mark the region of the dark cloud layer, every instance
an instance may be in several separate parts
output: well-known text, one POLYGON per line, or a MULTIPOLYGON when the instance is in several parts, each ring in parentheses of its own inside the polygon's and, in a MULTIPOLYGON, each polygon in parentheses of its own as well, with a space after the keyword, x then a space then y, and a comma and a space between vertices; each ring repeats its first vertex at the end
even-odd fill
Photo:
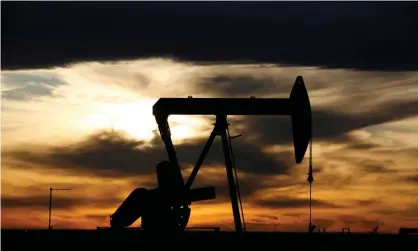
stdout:
MULTIPOLYGON (((219 74, 213 77, 207 77, 198 83, 196 87, 201 92, 215 93, 216 96, 235 97, 244 97, 257 96, 257 94, 272 93, 283 92, 287 92, 290 90, 288 85, 281 85, 271 78, 267 77, 258 77, 243 75, 233 76, 226 74, 219 74)), ((290 94, 291 93, 287 94, 286 98, 290 94)), ((293 75, 292 80, 294 83, 293 75)))
POLYGON ((4 2, 2 6, 2 69, 34 68, 61 65, 81 61, 130 59, 142 57, 169 56, 190 61, 207 62, 229 62, 233 61, 254 62, 271 62, 289 65, 310 65, 326 67, 391 70, 409 70, 418 68, 416 58, 418 41, 417 37, 418 24, 416 14, 418 5, 413 2, 384 2, 288 3, 284 2, 208 3, 126 3, 48 3, 4 2))
MULTIPOLYGON (((154 139, 155 146, 145 146, 143 142, 130 139, 116 133, 100 132, 75 145, 66 145, 47 149, 41 153, 35 150, 4 151, 3 156, 29 164, 29 168, 33 164, 52 168, 65 169, 70 171, 83 172, 87 175, 99 175, 107 177, 131 177, 135 176, 140 180, 142 175, 154 174, 156 163, 166 158, 166 153, 159 138, 154 139)), ((242 142, 234 142, 234 153, 237 158, 236 164, 239 171, 248 174, 239 178, 240 191, 244 201, 251 200, 251 195, 258 191, 271 187, 283 187, 293 185, 298 181, 290 181, 277 183, 268 180, 276 175, 286 173, 294 164, 289 160, 293 159, 292 153, 284 152, 275 155, 264 153, 258 145, 242 142)), ((226 175, 223 167, 217 167, 215 174, 203 175, 202 170, 195 181, 194 187, 215 186, 217 194, 216 202, 227 201, 229 197, 226 175)), ((178 155, 184 167, 188 164, 194 164, 203 146, 203 140, 181 144, 176 147, 178 155)), ((209 165, 224 165, 221 143, 217 140, 207 157, 201 169, 214 168, 209 165)), ((141 184, 151 188, 156 186, 156 182, 145 178, 141 184)))
POLYGON ((317 228, 321 228, 321 232, 323 229, 324 228, 328 228, 332 227, 335 223, 335 221, 330 219, 316 219, 315 218, 314 223, 317 227, 317 228))
MULTIPOLYGON (((255 203, 256 205, 264 207, 277 208, 304 208, 309 206, 309 199, 303 199, 293 198, 285 196, 278 196, 273 198, 256 200, 255 203)), ((316 208, 341 208, 341 207, 335 204, 328 202, 320 200, 314 199, 312 199, 312 206, 316 208)))
POLYGON ((368 173, 381 173, 379 174, 386 173, 396 173, 397 171, 397 170, 386 167, 381 163, 379 163, 367 162, 363 164, 363 170, 368 173))
POLYGON ((378 220, 369 219, 365 219, 361 217, 353 215, 342 215, 338 217, 339 221, 341 221, 345 226, 346 227, 350 227, 358 225, 368 228, 372 229, 371 230, 377 226, 382 227, 384 224, 385 223, 378 220))
MULTIPOLYGON (((65 196, 55 195, 53 199, 53 207, 56 209, 72 209, 78 207, 86 207, 86 206, 99 208, 105 206, 114 205, 120 203, 120 200, 111 197, 101 198, 85 198, 69 196, 65 196)), ((39 196, 35 195, 31 196, 16 196, 2 195, 1 201, 2 207, 7 209, 14 208, 25 208, 29 207, 35 209, 47 209, 49 204, 49 196, 46 192, 45 196, 39 196)))
MULTIPOLYGON (((98 174, 109 175, 118 175, 146 174, 155 172, 155 165, 159 162, 166 159, 167 154, 162 143, 158 138, 154 139, 156 145, 152 146, 145 146, 145 142, 129 139, 116 133, 100 132, 75 145, 54 147, 46 150, 46 152, 41 153, 31 150, 19 150, 5 153, 5 154, 24 161, 37 164, 41 164, 49 166, 92 171, 98 174)), ((234 143, 234 154, 240 158, 237 164, 240 170, 245 172, 263 174, 278 174, 283 173, 290 168, 287 163, 278 159, 273 155, 264 153, 260 147, 256 145, 243 142, 234 143)), ((194 165, 206 140, 197 140, 199 141, 189 142, 176 146, 176 150, 180 161, 185 164, 190 164, 194 165)), ((224 161, 220 142, 218 138, 215 142, 205 160, 204 165, 214 165, 218 164, 223 165, 224 161)), ((291 159, 292 153, 285 152, 281 154, 288 157, 284 160, 291 159)))
POLYGON ((384 209, 378 210, 378 213, 382 215, 382 216, 386 216, 390 215, 391 216, 395 216, 399 218, 413 219, 418 221, 418 213, 417 215, 418 209, 418 202, 414 201, 412 202, 407 204, 405 208, 401 208, 397 205, 394 205, 394 208, 384 209))
POLYGON ((406 181, 414 183, 417 183, 418 185, 418 174, 416 175, 412 175, 406 178, 406 181))
MULTIPOLYGON (((402 101, 381 105, 378 110, 367 111, 360 114, 346 114, 330 110, 317 109, 313 108, 312 115, 313 136, 315 140, 344 140, 347 144, 351 139, 346 134, 351 131, 362 129, 368 127, 418 116, 418 101, 402 101)), ((236 119, 235 123, 241 123, 248 128, 239 133, 251 135, 256 135, 260 141, 266 144, 272 144, 291 143, 293 139, 291 134, 292 130, 290 118, 286 117, 261 116, 257 117, 248 117, 236 119)), ((373 147, 369 145, 359 144, 361 145, 352 144, 351 147, 362 148, 373 147)))
MULTIPOLYGON (((408 91, 416 85, 414 76, 403 73, 387 73, 373 74, 346 72, 344 74, 327 71, 322 71, 313 76, 309 75, 305 80, 309 92, 325 92, 330 88, 339 88, 338 101, 324 106, 317 106, 312 103, 312 123, 314 140, 324 140, 345 143, 350 148, 367 150, 376 146, 369 142, 359 142, 347 134, 348 132, 382 124, 410 118, 418 116, 418 101, 407 96, 408 91), (397 99, 393 94, 397 92, 404 92, 406 99, 397 99), (369 96, 373 92, 373 99, 369 96)), ((214 96, 229 97, 264 97, 273 94, 279 98, 288 98, 297 72, 281 76, 261 70, 258 74, 247 72, 222 74, 206 78, 195 85, 201 93, 210 93, 214 96)), ((230 117, 231 127, 240 126, 239 133, 249 136, 257 136, 260 141, 265 144, 280 144, 292 142, 292 130, 290 117, 280 116, 244 116, 244 117, 230 117)))

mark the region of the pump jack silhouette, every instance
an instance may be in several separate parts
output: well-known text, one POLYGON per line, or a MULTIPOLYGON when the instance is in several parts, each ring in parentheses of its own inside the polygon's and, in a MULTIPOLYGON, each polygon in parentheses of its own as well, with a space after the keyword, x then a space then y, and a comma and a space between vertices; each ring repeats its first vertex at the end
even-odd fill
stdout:
POLYGON ((214 187, 191 189, 192 184, 216 136, 221 137, 232 209, 236 233, 240 233, 244 231, 240 213, 237 191, 236 176, 234 180, 233 154, 231 148, 227 119, 228 115, 291 115, 295 156, 296 163, 302 162, 311 138, 311 108, 308 94, 302 76, 297 76, 289 98, 276 99, 272 98, 191 98, 161 98, 153 105, 153 113, 157 123, 161 138, 164 142, 168 156, 169 161, 160 162, 156 167, 158 187, 154 189, 137 188, 129 195, 111 217, 111 228, 124 228, 129 226, 142 216, 142 228, 149 232, 173 232, 183 231, 187 225, 191 211, 190 206, 192 202, 197 201, 214 199, 216 196, 214 187), (169 115, 216 115, 216 120, 213 130, 196 163, 185 185, 172 140, 168 119, 169 115))

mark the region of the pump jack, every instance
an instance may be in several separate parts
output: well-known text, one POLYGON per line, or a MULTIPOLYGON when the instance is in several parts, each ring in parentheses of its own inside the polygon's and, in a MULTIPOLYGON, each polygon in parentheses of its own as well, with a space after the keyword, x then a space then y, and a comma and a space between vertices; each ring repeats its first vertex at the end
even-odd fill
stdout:
POLYGON ((161 137, 165 145, 169 160, 158 163, 157 168, 158 188, 150 190, 139 188, 133 191, 112 216, 111 227, 122 228, 130 225, 137 219, 142 216, 142 228, 162 231, 163 229, 184 230, 190 216, 190 206, 192 201, 215 199, 215 192, 213 187, 191 189, 192 184, 216 136, 221 136, 230 196, 236 232, 241 233, 243 230, 233 169, 227 118, 228 115, 291 115, 295 156, 296 163, 301 163, 306 152, 311 136, 311 108, 308 94, 302 77, 298 76, 293 87, 289 98, 276 99, 272 98, 191 98, 161 98, 153 105, 153 111, 161 137), (174 146, 172 141, 168 119, 169 115, 216 115, 216 121, 213 130, 186 183, 184 182, 174 146))

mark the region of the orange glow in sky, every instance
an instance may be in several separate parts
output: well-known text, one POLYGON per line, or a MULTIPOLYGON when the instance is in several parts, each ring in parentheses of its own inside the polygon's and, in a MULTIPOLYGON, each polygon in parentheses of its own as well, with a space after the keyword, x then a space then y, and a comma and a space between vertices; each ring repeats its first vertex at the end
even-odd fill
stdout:
MULTIPOLYGON (((109 217, 132 190, 141 186, 151 188, 156 184, 155 163, 167 159, 151 107, 161 97, 288 97, 295 78, 300 74, 304 77, 313 107, 314 135, 313 161, 315 180, 313 187, 313 221, 319 227, 335 232, 349 226, 353 231, 370 231, 378 224, 382 232, 397 232, 399 227, 418 227, 417 183, 418 117, 415 88, 418 78, 417 72, 394 73, 389 79, 385 73, 302 67, 264 67, 257 65, 193 65, 165 59, 150 59, 103 64, 99 63, 87 63, 46 70, 18 71, 2 71, 2 161, 2 188, 1 220, 2 228, 47 228, 49 187, 72 187, 72 192, 54 193, 53 224, 54 228, 91 228, 108 225, 109 217), (367 79, 367 83, 358 85, 360 79, 367 79)), ((231 134, 244 134, 241 138, 234 140, 233 144, 242 192, 247 230, 307 231, 309 187, 306 183, 308 163, 306 159, 301 165, 295 165, 291 137, 286 129, 291 123, 286 119, 230 117, 231 134)), ((193 203, 190 226, 221 226, 224 230, 233 228, 231 209, 220 148, 215 145, 199 173, 194 186, 215 185, 218 196, 214 201, 193 203)), ((173 137, 186 180, 212 128, 213 116, 170 116, 169 120, 173 137)))

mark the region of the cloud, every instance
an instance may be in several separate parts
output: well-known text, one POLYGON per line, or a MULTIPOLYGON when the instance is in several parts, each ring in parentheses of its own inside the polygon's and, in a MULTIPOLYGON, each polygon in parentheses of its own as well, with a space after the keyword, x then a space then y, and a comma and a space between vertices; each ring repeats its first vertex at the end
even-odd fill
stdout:
MULTIPOLYGON (((76 144, 53 147, 43 152, 38 153, 35 149, 29 150, 19 150, 3 153, 16 159, 35 164, 40 164, 52 167, 76 169, 93 171, 98 174, 120 175, 147 174, 154 172, 157 163, 167 158, 166 150, 158 138, 152 141, 160 143, 150 146, 146 144, 147 142, 126 138, 116 133, 99 132, 76 144)), ((252 173, 269 174, 277 174, 285 172, 289 167, 283 162, 270 154, 264 153, 261 147, 243 142, 237 142, 234 146, 235 155, 240 157, 239 163, 239 167, 241 171, 252 173)), ((188 142, 175 147, 181 162, 193 166, 204 145, 205 139, 188 142)), ((223 165, 224 162, 219 139, 214 144, 203 165, 223 165)), ((291 153, 285 153, 284 154, 291 155, 291 153)))
POLYGON ((53 74, 14 73, 6 73, 2 75, 2 98, 6 100, 28 100, 45 96, 52 96, 54 88, 58 86, 68 84, 53 74))
MULTIPOLYGON (((302 199, 294 198, 283 196, 277 196, 267 200, 265 199, 256 200, 255 203, 256 205, 264 207, 277 208, 306 208, 309 204, 309 199, 302 199)), ((316 208, 341 208, 341 206, 328 202, 320 200, 314 199, 312 199, 312 206, 316 208)))
POLYGON ((368 173, 396 173, 397 171, 398 170, 388 168, 380 164, 372 163, 365 163, 363 167, 364 171, 368 173))
MULTIPOLYGON (((354 131, 388 123, 418 117, 418 104, 415 97, 418 90, 415 85, 418 80, 417 73, 399 72, 388 73, 382 72, 366 72, 335 70, 319 70, 311 68, 237 67, 225 71, 213 70, 213 76, 204 78, 196 84, 198 90, 202 93, 211 93, 211 96, 232 97, 270 97, 287 98, 297 75, 303 75, 311 99, 314 140, 338 141, 348 144, 350 148, 365 149, 376 147, 375 143, 365 141, 361 142, 347 134, 354 131)), ((292 142, 292 138, 290 118, 277 116, 230 117, 232 126, 239 125, 239 132, 254 137, 266 144, 284 144, 292 142)))
MULTIPOLYGON (((88 228, 92 228, 99 225, 108 223, 109 215, 121 202, 122 200, 110 196, 99 198, 80 196, 73 196, 70 194, 54 193, 52 203, 52 225, 56 228, 73 229, 88 228), (105 210, 109 211, 107 214, 105 210)), ((49 196, 46 192, 44 196, 34 195, 19 195, 21 196, 2 195, 1 199, 3 212, 2 217, 2 227, 9 228, 33 228, 38 229, 45 224, 47 220, 47 216, 49 201, 49 196), (31 212, 29 215, 28 210, 31 212)))
MULTIPOLYGON (((405 102, 383 106, 377 111, 367 112, 360 114, 344 114, 335 112, 328 110, 320 110, 314 108, 312 116, 313 124, 313 134, 314 140, 334 140, 343 137, 345 141, 350 139, 346 134, 353 131, 381 124, 413 117, 418 116, 418 101, 405 102)), ((263 116, 264 117, 246 118, 240 118, 232 123, 241 123, 246 127, 240 130, 243 134, 256 135, 257 139, 264 144, 276 144, 291 143, 293 139, 291 134, 292 130, 290 118, 263 116)), ((373 146, 362 144, 360 145, 354 144, 350 147, 361 148, 373 146)))
POLYGON ((276 220, 280 219, 276 216, 264 215, 257 215, 257 217, 269 219, 267 220, 276 220))
POLYGON ((359 200, 355 201, 355 204, 362 206, 369 206, 377 204, 379 204, 379 200, 378 202, 377 199, 370 199, 368 200, 359 200))
POLYGON ((406 181, 414 183, 418 183, 418 175, 412 175, 408 177, 407 176, 406 181))
POLYGON ((418 80, 418 76, 416 72, 399 71, 398 72, 368 71, 358 71, 347 69, 319 69, 316 67, 284 67, 279 65, 257 64, 250 65, 238 64, 233 65, 215 66, 207 67, 212 70, 206 75, 200 76, 200 79, 195 86, 203 92, 208 92, 216 96, 224 96, 237 95, 242 97, 259 96, 279 97, 283 95, 284 98, 288 97, 297 76, 303 76, 310 96, 316 107, 321 107, 325 104, 333 104, 332 110, 339 110, 349 104, 353 107, 352 113, 361 112, 357 109, 373 104, 385 102, 392 100, 413 100, 417 91, 416 84, 418 80), (374 97, 369 101, 367 97, 374 97), (361 103, 352 101, 362 101, 361 103))
POLYGON ((338 218, 339 221, 342 222, 344 227, 361 227, 365 229, 369 229, 369 231, 371 231, 377 226, 381 227, 386 225, 384 222, 378 219, 372 220, 374 219, 365 219, 365 218, 353 215, 340 215, 338 218))
POLYGON ((318 227, 316 228, 321 228, 321 232, 323 228, 328 228, 332 227, 335 223, 335 220, 327 219, 314 219, 314 224, 318 227))
MULTIPOLYGON (((329 189, 338 190, 354 190, 358 189, 366 191, 370 191, 374 202, 377 197, 382 196, 381 191, 374 193, 371 192, 378 189, 382 183, 387 183, 386 187, 389 189, 400 187, 397 183, 398 175, 404 175, 410 172, 398 166, 397 168, 395 164, 388 164, 388 160, 383 157, 384 155, 377 150, 368 150, 373 152, 372 156, 366 152, 364 154, 355 150, 350 153, 345 152, 340 152, 337 150, 332 152, 322 154, 321 157, 317 157, 314 166, 318 165, 322 166, 320 172, 314 172, 314 186, 316 190, 325 190, 329 189)), ((369 200, 364 201, 359 204, 369 203, 369 200)), ((366 198, 366 192, 363 193, 366 198)))
MULTIPOLYGON (((164 96, 222 96, 288 97, 296 75, 303 75, 310 94, 313 111, 314 136, 316 140, 353 140, 344 134, 352 131, 386 123, 411 118, 417 115, 415 94, 418 75, 413 72, 369 72, 338 70, 319 70, 312 67, 286 67, 247 65, 196 65, 160 59, 152 59, 132 62, 118 62, 110 64, 93 63, 77 65, 67 69, 57 69, 39 73, 33 73, 44 77, 49 74, 61 77, 57 81, 72 83, 54 89, 55 94, 64 97, 26 105, 8 101, 4 105, 5 109, 27 109, 34 110, 47 109, 54 112, 72 111, 71 120, 80 120, 80 114, 91 115, 89 119, 82 118, 90 123, 109 123, 110 111, 126 114, 127 108, 115 109, 116 103, 126 104, 146 95, 152 98, 134 108, 144 110, 142 116, 149 114, 146 119, 154 119, 143 106, 152 106, 157 97, 164 96), (98 118, 94 121, 92 113, 98 118), (183 88, 177 88, 181 83, 183 88), (373 98, 368 98, 372 92, 373 98), (362 86, 361 82, 368 82, 362 86)), ((290 120, 286 117, 253 117, 231 117, 232 128, 237 127, 250 137, 256 137, 264 143, 272 144, 289 143, 292 139, 290 120)), ((352 148, 374 147, 369 142, 353 142, 352 148)), ((6 130, 17 126, 5 125, 6 130)), ((8 116, 8 121, 19 120, 8 116)), ((24 122, 16 121, 19 125, 24 122)))
MULTIPOLYGON (((75 188, 66 205, 74 211, 74 217, 82 218, 80 225, 96 226, 99 221, 107 224, 107 217, 135 187, 153 188, 156 184, 155 164, 168 158, 162 141, 155 130, 156 125, 150 110, 157 98, 163 96, 224 97, 228 96, 287 97, 297 75, 303 75, 309 92, 314 113, 314 134, 313 162, 315 181, 313 185, 317 220, 335 220, 329 228, 338 229, 342 223, 334 218, 350 209, 364 213, 366 220, 377 218, 385 209, 390 211, 385 222, 389 230, 395 226, 413 224, 413 206, 409 213, 412 217, 400 216, 416 196, 415 175, 416 145, 414 140, 416 124, 416 83, 418 76, 415 72, 370 72, 335 69, 317 69, 313 67, 280 67, 269 65, 198 65, 161 59, 125 62, 81 64, 59 69, 13 72, 24 77, 20 79, 7 78, 2 80, 9 91, 24 84, 26 73, 46 78, 50 75, 65 84, 51 85, 52 94, 27 100, 4 99, 2 115, 2 191, 10 203, 10 210, 19 210, 24 216, 23 198, 39 212, 45 212, 45 195, 49 186, 69 186, 75 188), (121 114, 113 134, 100 130, 110 127, 113 114, 121 114), (85 187, 79 187, 74 183, 86 183, 85 187), (90 198, 95 207, 90 207, 87 202, 90 198), (87 215, 103 215, 96 219, 87 215), (20 136, 22 144, 15 143, 20 136), (48 139, 42 138, 42 134, 49 135, 48 139), (403 132, 401 136, 390 132, 403 132), (103 202, 107 198, 110 204, 103 202)), ((230 116, 231 135, 244 134, 241 138, 232 141, 245 211, 248 218, 260 221, 264 227, 271 226, 268 218, 254 215, 278 216, 282 228, 300 227, 306 232, 307 196, 309 192, 306 180, 308 170, 307 159, 300 165, 294 164, 289 118, 230 116), (283 215, 289 211, 294 217, 283 215)), ((217 223, 230 218, 229 194, 220 143, 218 138, 201 169, 193 186, 198 187, 213 185, 216 189, 218 199, 193 204, 196 223, 202 224, 217 223)), ((187 178, 212 128, 213 117, 172 116, 170 124, 184 177, 187 178)), ((360 228, 361 219, 354 225, 360 228)), ((17 218, 16 213, 6 219, 17 218)))
POLYGON ((71 63, 83 61, 103 61, 126 60, 138 58, 169 56, 183 60, 201 62, 269 62, 287 65, 303 65, 336 68, 350 68, 380 70, 416 70, 418 66, 413 56, 404 55, 418 55, 416 45, 418 39, 414 32, 417 28, 413 3, 292 3, 271 2, 267 3, 187 3, 179 5, 170 2, 162 6, 155 3, 115 3, 103 5, 97 9, 97 3, 80 6, 76 3, 66 3, 58 5, 50 3, 5 3, 2 27, 2 69, 37 68, 65 66, 71 63))
POLYGON ((286 213, 284 214, 283 215, 283 216, 292 217, 299 218, 304 215, 306 214, 298 213, 286 213))
POLYGON ((418 221, 418 203, 415 201, 413 201, 408 203, 404 207, 396 206, 393 208, 380 209, 380 210, 376 211, 383 216, 390 216, 402 218, 407 219, 412 219, 418 221))
POLYGON ((55 210, 70 210, 74 211, 85 209, 101 210, 115 207, 119 205, 127 195, 125 191, 119 189, 129 187, 129 181, 127 186, 114 185, 108 182, 108 187, 104 184, 100 184, 101 190, 97 191, 97 187, 93 184, 87 183, 82 184, 81 182, 77 183, 65 184, 50 179, 49 182, 41 183, 33 183, 28 186, 22 187, 17 186, 15 192, 10 193, 10 185, 6 183, 9 192, 2 194, 1 201, 3 210, 20 210, 29 208, 36 211, 47 209, 49 204, 49 187, 62 188, 71 188, 71 191, 57 191, 53 192, 53 196, 52 205, 55 210))
MULTIPOLYGON (((49 195, 47 194, 44 196, 22 196, 16 197, 6 196, 2 196, 2 207, 6 209, 13 208, 27 208, 29 207, 35 209, 43 208, 47 208, 49 203, 49 195)), ((96 205, 94 206, 112 205, 112 201, 108 198, 102 200, 98 199, 94 200, 90 198, 86 199, 76 198, 69 198, 58 196, 54 196, 53 201, 53 207, 57 209, 73 209, 77 207, 83 206, 87 206, 87 205, 91 206, 96 205)))
MULTIPOLYGON (((34 166, 58 170, 63 170, 75 175, 91 176, 92 175, 115 179, 136 178, 142 186, 149 188, 156 188, 155 164, 164 159, 166 153, 158 137, 154 139, 154 145, 150 145, 145 142, 131 139, 117 133, 98 132, 76 144, 59 146, 50 148, 41 146, 35 146, 25 150, 8 150, 3 152, 4 164, 12 165, 16 168, 23 168, 28 171, 32 170, 34 166), (34 150, 45 148, 41 151, 34 150)), ((279 183, 276 182, 277 175, 287 173, 292 166, 287 162, 283 162, 272 154, 264 153, 259 146, 237 141, 234 145, 234 154, 239 157, 236 162, 239 178, 240 193, 244 201, 252 201, 251 197, 256 193, 265 189, 285 187, 296 183, 290 180, 284 180, 279 183)), ((227 182, 221 145, 218 139, 202 166, 192 187, 215 186, 217 197, 216 201, 201 202, 205 205, 229 201, 229 188, 227 182)), ((177 152, 183 168, 183 175, 186 181, 190 169, 197 159, 204 144, 203 140, 195 140, 176 146, 177 152)), ((31 204, 39 198, 33 198, 24 202, 18 199, 23 204, 27 203, 31 204)), ((70 206, 78 200, 74 199, 67 202, 66 206, 70 206)), ((291 157, 291 153, 283 152, 282 155, 291 157)))
POLYGON ((231 74, 222 73, 217 75, 203 78, 198 84, 197 88, 202 92, 208 92, 227 97, 233 96, 238 97, 249 97, 254 95, 268 93, 268 92, 277 93, 284 92, 288 91, 288 85, 279 85, 275 79, 271 77, 267 76, 262 76, 258 77, 245 75, 244 74, 235 76, 231 74))

